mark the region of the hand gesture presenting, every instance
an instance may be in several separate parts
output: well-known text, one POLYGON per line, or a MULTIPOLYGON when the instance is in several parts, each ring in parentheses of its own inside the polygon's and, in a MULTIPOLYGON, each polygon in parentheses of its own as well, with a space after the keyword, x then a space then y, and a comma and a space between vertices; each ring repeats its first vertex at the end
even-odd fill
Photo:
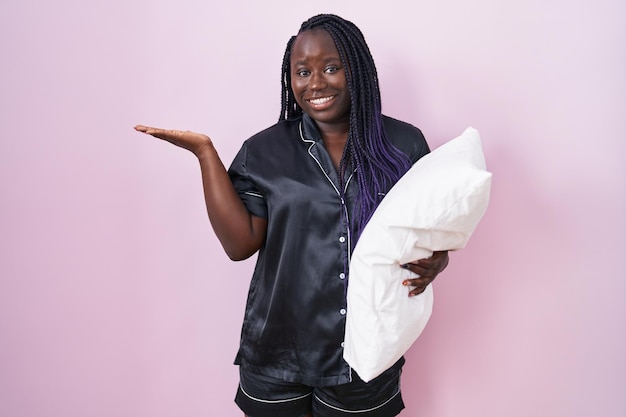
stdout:
POLYGON ((212 144, 211 139, 206 135, 190 131, 186 131, 162 129, 140 125, 134 127, 135 130, 169 142, 175 145, 188 150, 198 156, 205 150, 210 148, 212 144))
POLYGON ((265 239, 267 220, 250 214, 239 197, 219 156, 213 145, 212 140, 206 135, 190 131, 170 130, 137 125, 135 130, 169 142, 177 146, 188 150, 195 154, 199 161, 202 175, 204 193, 207 212, 213 228, 225 251, 230 258, 234 260, 246 259, 256 252, 262 245, 265 239))

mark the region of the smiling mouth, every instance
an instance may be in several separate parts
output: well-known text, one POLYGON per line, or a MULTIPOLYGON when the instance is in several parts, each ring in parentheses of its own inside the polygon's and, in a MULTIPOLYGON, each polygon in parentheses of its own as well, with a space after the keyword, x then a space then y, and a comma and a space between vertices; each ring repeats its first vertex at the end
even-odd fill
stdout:
POLYGON ((333 100, 334 96, 330 96, 328 97, 324 97, 311 99, 307 100, 311 105, 316 106, 321 106, 333 100))

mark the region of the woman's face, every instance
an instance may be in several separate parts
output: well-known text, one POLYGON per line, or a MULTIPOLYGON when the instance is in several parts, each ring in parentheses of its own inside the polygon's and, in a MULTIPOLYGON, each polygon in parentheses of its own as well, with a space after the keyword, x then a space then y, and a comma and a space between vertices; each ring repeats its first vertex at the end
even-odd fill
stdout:
POLYGON ((331 36, 326 30, 320 29, 306 30, 298 35, 292 46, 291 55, 291 85, 296 101, 303 110, 307 114, 319 124, 346 123, 349 119, 351 100, 346 78, 346 73, 341 61, 339 53, 331 36))

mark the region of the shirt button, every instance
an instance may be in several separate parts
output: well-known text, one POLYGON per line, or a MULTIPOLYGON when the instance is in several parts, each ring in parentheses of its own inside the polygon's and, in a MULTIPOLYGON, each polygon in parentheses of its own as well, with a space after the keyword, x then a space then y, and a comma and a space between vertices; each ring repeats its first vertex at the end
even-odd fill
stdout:
POLYGON ((344 348, 345 347, 345 343, 343 342, 341 342, 341 347, 344 348))
POLYGON ((339 238, 339 242, 344 243, 346 239, 344 236, 342 236, 339 238))
POLYGON ((345 280, 345 273, 340 273, 339 276, 339 278, 343 280, 344 278, 345 280))
POLYGON ((345 315, 347 311, 345 310, 347 309, 342 308, 340 311, 341 316, 342 315, 345 315))

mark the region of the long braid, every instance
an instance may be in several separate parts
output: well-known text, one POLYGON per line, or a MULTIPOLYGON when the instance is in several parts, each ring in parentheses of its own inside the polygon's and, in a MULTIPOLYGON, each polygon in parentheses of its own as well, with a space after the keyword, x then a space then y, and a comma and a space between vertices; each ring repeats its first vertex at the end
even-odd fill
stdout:
MULTIPOLYGON (((313 17, 303 23, 298 33, 315 28, 323 28, 331 35, 339 52, 342 63, 346 69, 347 84, 351 94, 351 103, 348 138, 340 164, 340 178, 344 179, 344 174, 348 165, 353 166, 357 173, 358 193, 355 211, 355 231, 358 236, 380 202, 382 196, 410 167, 410 159, 388 141, 382 120, 381 99, 377 71, 370 50, 360 29, 352 23, 332 14, 322 14, 313 17)), ((282 65, 282 98, 280 120, 285 120, 302 115, 302 110, 296 102, 291 85, 291 75, 290 66, 291 50, 295 37, 288 42, 282 65)))
POLYGON ((291 73, 290 69, 291 49, 296 37, 297 36, 292 36, 288 42, 283 59, 281 77, 281 113, 279 119, 279 121, 293 118, 302 114, 302 110, 296 101, 291 86, 291 73))

